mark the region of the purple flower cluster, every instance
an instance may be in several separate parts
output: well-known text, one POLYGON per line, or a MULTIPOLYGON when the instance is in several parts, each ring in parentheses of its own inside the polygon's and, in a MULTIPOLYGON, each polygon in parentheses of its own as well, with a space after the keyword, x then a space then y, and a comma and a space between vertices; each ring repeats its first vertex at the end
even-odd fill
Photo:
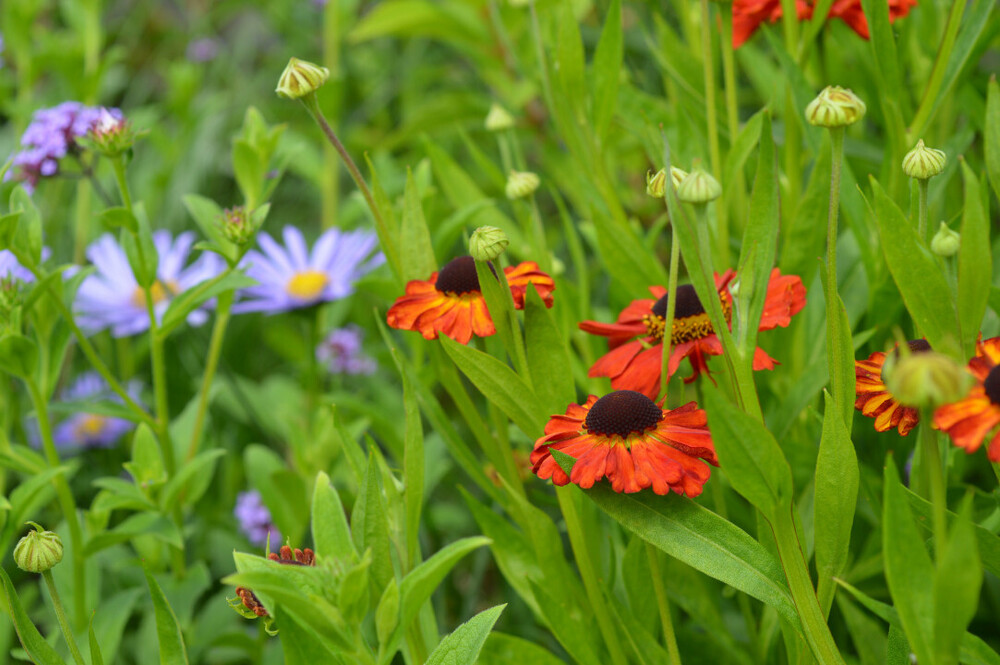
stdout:
POLYGON ((85 106, 79 102, 69 101, 54 107, 36 111, 20 142, 22 149, 13 156, 13 165, 17 171, 9 171, 5 176, 5 180, 15 177, 23 181, 26 189, 31 193, 41 178, 53 176, 58 172, 60 159, 72 151, 79 149, 76 139, 84 136, 97 125, 104 111, 117 119, 123 118, 120 110, 85 106))
MULTIPOLYGON (((70 416, 55 427, 53 431, 53 440, 58 447, 65 448, 109 447, 134 428, 135 424, 128 420, 100 414, 81 411, 70 416)), ((71 402, 80 402, 106 400, 121 403, 121 399, 111 391, 101 376, 95 372, 87 372, 80 375, 73 384, 62 393, 60 401, 71 402)), ((131 383, 126 389, 133 398, 138 399, 139 387, 138 383, 131 383)))
POLYGON ((280 545, 281 535, 272 522, 271 514, 268 509, 263 503, 260 493, 254 489, 250 491, 239 493, 234 510, 234 515, 239 522, 239 527, 252 545, 261 546, 267 544, 270 536, 270 542, 275 546, 280 545))
POLYGON ((316 350, 316 358, 325 365, 330 373, 335 374, 365 375, 374 373, 377 367, 375 361, 362 352, 362 340, 363 332, 359 327, 353 325, 333 330, 320 344, 316 350))

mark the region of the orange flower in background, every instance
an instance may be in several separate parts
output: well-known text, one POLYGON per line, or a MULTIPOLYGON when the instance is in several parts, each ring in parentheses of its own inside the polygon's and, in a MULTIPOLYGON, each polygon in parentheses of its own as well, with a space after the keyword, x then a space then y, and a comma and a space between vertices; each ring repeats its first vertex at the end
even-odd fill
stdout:
POLYGON ((976 379, 976 383, 965 398, 957 402, 940 407, 934 412, 933 425, 949 435, 953 443, 970 454, 978 450, 987 436, 993 434, 987 449, 988 458, 993 462, 1000 462, 1000 431, 994 431, 1000 423, 1000 338, 991 338, 977 343, 975 357, 968 363, 968 369, 976 379))
MULTIPOLYGON (((608 338, 609 352, 595 362, 589 371, 589 377, 610 377, 613 389, 638 391, 653 400, 659 395, 667 295, 664 287, 649 287, 654 299, 635 300, 621 312, 615 324, 608 324, 592 321, 580 322, 579 327, 584 331, 608 338)), ((678 286, 671 338, 672 349, 668 365, 668 375, 673 376, 684 357, 689 358, 694 373, 684 381, 690 383, 701 373, 708 373, 707 356, 723 354, 723 348, 692 285, 678 286)), ((805 289, 799 276, 782 275, 776 267, 771 274, 759 331, 788 326, 792 317, 805 306, 805 289)), ((730 270, 714 277, 727 322, 732 314, 732 299, 727 287, 735 276, 735 271, 730 270)), ((757 347, 752 365, 754 370, 773 369, 775 361, 761 349, 757 347)))
MULTIPOLYGON (((764 21, 775 23, 779 21, 783 14, 780 0, 733 0, 732 6, 733 26, 733 48, 738 48, 753 34, 764 21)), ((797 16, 800 21, 811 18, 813 7, 802 0, 796 0, 796 6, 797 16)))
POLYGON ((633 493, 651 487, 656 494, 665 495, 670 491, 690 497, 697 497, 711 474, 709 464, 719 466, 704 413, 693 401, 673 410, 663 409, 641 393, 624 390, 610 393, 599 399, 591 394, 583 405, 569 404, 565 415, 553 415, 545 428, 545 435, 537 440, 531 458, 534 473, 541 479, 551 479, 555 485, 563 486, 571 482, 586 490, 606 476, 615 492, 633 493), (571 475, 567 475, 552 456, 551 450, 558 450, 576 459, 571 475))
MULTIPOLYGON (((875 419, 875 431, 884 432, 897 427, 900 435, 905 436, 915 427, 919 420, 919 413, 917 409, 899 404, 883 382, 882 373, 887 355, 883 352, 875 352, 869 356, 867 360, 860 360, 855 362, 856 380, 856 395, 855 408, 861 411, 863 415, 875 419)), ((908 341, 910 352, 917 353, 928 351, 932 348, 924 339, 908 341)))
MULTIPOLYGON (((870 38, 868 23, 863 11, 861 0, 836 0, 831 7, 828 18, 839 18, 846 22, 857 34, 865 39, 870 38)), ((889 16, 890 23, 908 14, 911 8, 917 6, 917 0, 888 0, 889 16)))
MULTIPOLYGON (((471 256, 462 256, 452 260, 439 271, 432 273, 426 281, 414 280, 407 283, 405 295, 398 298, 387 314, 387 323, 392 328, 418 331, 427 339, 436 339, 439 332, 465 345, 473 335, 484 337, 493 335, 496 331, 481 291, 474 261, 471 256)), ((552 292, 555 288, 554 281, 533 262, 523 262, 517 266, 504 268, 504 273, 517 309, 523 309, 527 285, 533 284, 547 307, 553 306, 552 292)))

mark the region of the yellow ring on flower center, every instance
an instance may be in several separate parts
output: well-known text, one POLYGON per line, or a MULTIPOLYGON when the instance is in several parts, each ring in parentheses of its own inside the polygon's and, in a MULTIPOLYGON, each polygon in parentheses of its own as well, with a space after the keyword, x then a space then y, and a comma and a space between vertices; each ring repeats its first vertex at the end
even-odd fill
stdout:
MULTIPOLYGON (((672 327, 671 346, 703 338, 715 332, 707 313, 703 312, 698 314, 674 319, 672 327)), ((643 316, 642 321, 646 328, 648 335, 653 338, 653 344, 662 341, 665 324, 665 318, 652 313, 643 316)), ((730 299, 720 299, 727 324, 731 323, 732 311, 732 305, 730 299)))
MULTIPOLYGON (((176 281, 171 281, 164 285, 161 281, 157 280, 151 286, 149 290, 150 296, 154 305, 158 304, 163 301, 176 294, 179 290, 179 286, 176 281)), ((131 303, 136 307, 145 310, 147 305, 145 290, 138 286, 134 290, 131 299, 131 303)))
POLYGON ((303 300, 312 300, 318 298, 325 288, 329 281, 329 277, 324 272, 313 270, 307 270, 295 274, 289 281, 286 286, 286 292, 292 297, 303 300))
POLYGON ((93 414, 86 414, 81 419, 75 429, 78 436, 82 438, 88 438, 99 435, 103 432, 105 425, 105 417, 93 414))

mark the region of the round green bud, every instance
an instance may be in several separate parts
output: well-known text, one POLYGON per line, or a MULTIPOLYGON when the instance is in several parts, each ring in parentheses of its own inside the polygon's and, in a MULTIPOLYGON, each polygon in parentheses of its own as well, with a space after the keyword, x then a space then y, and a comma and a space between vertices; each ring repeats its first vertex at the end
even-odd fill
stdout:
POLYGON ((469 245, 469 252, 475 261, 493 261, 504 253, 509 244, 509 239, 501 228, 490 226, 483 226, 476 229, 470 238, 469 245))
POLYGON ((665 194, 666 173, 664 169, 661 169, 654 174, 652 171, 647 171, 646 178, 646 194, 655 198, 663 198, 665 194))
POLYGON ((232 208, 224 210, 220 221, 220 225, 224 236, 228 240, 236 245, 241 246, 248 244, 253 240, 256 230, 244 206, 236 206, 232 208))
POLYGON ((905 155, 902 165, 904 173, 909 177, 917 179, 928 179, 941 173, 946 163, 946 154, 940 150, 926 147, 921 138, 912 150, 905 155))
POLYGON ((527 197, 537 190, 540 184, 540 179, 535 173, 529 172, 522 172, 512 170, 508 177, 505 190, 507 198, 512 200, 514 199, 527 197))
POLYGON ((281 76, 276 91, 278 96, 290 99, 297 99, 315 92, 329 79, 329 70, 325 67, 320 66, 313 63, 292 57, 281 76))
POLYGON ((836 86, 827 86, 806 108, 805 115, 808 122, 813 125, 830 128, 844 127, 853 124, 865 116, 867 105, 850 90, 836 86))
POLYGON ((513 116, 507 110, 497 103, 493 103, 485 119, 484 124, 486 130, 494 132, 502 131, 513 127, 515 123, 513 116))
POLYGON ((942 221, 940 227, 931 240, 931 250, 939 256, 946 258, 954 256, 959 251, 960 245, 960 234, 952 230, 942 221))
POLYGON ((721 184, 711 175, 698 166, 692 172, 686 176, 677 188, 677 195, 681 201, 689 203, 707 203, 716 199, 722 194, 721 184))
POLYGON ((959 400, 965 396, 972 384, 973 378, 964 367, 948 356, 930 350, 925 352, 907 354, 890 363, 891 355, 886 359, 886 366, 882 372, 886 386, 897 402, 909 407, 930 409, 959 400))
POLYGON ((14 550, 14 559, 17 566, 26 572, 41 573, 49 570, 61 561, 63 556, 63 546, 60 538, 56 533, 44 530, 41 526, 33 522, 26 522, 36 529, 31 531, 18 542, 14 550))

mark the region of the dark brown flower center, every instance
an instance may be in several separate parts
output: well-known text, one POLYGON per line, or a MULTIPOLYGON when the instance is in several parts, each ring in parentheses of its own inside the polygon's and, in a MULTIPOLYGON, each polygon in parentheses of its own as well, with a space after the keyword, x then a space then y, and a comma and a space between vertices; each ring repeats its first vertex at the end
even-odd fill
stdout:
MULTIPOLYGON (((923 353, 931 350, 930 344, 924 339, 916 339, 907 341, 907 346, 911 354, 923 353)), ((900 351, 898 347, 884 360, 882 369, 880 373, 880 379, 884 384, 886 380, 886 368, 893 366, 899 359, 900 355, 900 351)))
POLYGON ((655 426, 663 418, 663 411, 651 400, 641 393, 629 390, 618 390, 601 398, 590 408, 585 421, 585 427, 590 434, 607 435, 617 435, 624 438, 633 433, 641 433, 655 426))
POLYGON ((1000 366, 996 366, 990 370, 983 384, 985 393, 992 403, 996 405, 1000 405, 1000 366))
MULTIPOLYGON (((675 319, 682 319, 687 317, 705 313, 705 310, 696 293, 693 285, 681 285, 676 289, 675 319)), ((667 302, 669 294, 665 294, 652 306, 652 313, 661 318, 666 318, 667 302)))
POLYGON ((480 291, 480 286, 473 258, 469 256, 462 256, 452 260, 440 270, 434 286, 438 291, 460 295, 474 291, 480 291))
MULTIPOLYGON (((702 338, 714 333, 711 322, 692 285, 677 286, 674 318, 671 331, 671 345, 676 345, 702 338)), ((655 302, 649 314, 641 317, 648 334, 656 344, 663 339, 668 295, 667 293, 655 302)), ((731 320, 732 306, 729 298, 720 296, 720 300, 727 323, 731 320)))

